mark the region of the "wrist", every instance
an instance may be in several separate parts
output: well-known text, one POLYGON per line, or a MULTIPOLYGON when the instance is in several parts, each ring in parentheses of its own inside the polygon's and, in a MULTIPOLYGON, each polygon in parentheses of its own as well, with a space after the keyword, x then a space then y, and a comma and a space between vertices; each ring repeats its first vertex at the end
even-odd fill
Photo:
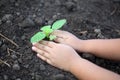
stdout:
POLYGON ((87 44, 87 40, 84 40, 78 39, 76 43, 77 43, 76 46, 76 50, 82 52, 87 52, 87 46, 88 48, 87 44))
POLYGON ((81 63, 84 62, 84 59, 80 57, 81 58, 77 58, 72 61, 70 66, 69 71, 70 72, 74 74, 75 69, 79 66, 79 69, 82 65, 81 63), (81 66, 79 65, 81 64, 81 66))

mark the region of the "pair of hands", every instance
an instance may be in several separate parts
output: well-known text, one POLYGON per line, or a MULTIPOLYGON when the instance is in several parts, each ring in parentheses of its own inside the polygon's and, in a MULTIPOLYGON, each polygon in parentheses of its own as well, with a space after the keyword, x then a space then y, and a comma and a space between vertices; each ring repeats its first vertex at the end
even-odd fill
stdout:
POLYGON ((64 31, 57 30, 52 33, 52 34, 58 37, 55 40, 55 42, 49 41, 41 41, 38 43, 34 43, 32 49, 33 51, 37 52, 37 56, 48 63, 49 64, 58 68, 62 69, 66 71, 70 71, 71 67, 75 61, 82 58, 77 54, 78 53, 74 50, 77 50, 77 46, 80 40, 77 37, 70 33, 65 31, 64 31), (56 42, 58 43, 55 43, 56 42))

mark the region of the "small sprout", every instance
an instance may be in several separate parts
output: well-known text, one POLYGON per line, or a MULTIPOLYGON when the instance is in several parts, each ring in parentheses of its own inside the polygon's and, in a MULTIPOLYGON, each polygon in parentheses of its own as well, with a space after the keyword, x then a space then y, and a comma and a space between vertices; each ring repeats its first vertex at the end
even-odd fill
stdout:
POLYGON ((43 32, 38 32, 34 35, 33 36, 30 41, 31 41, 31 43, 39 42, 40 41, 46 38, 50 39, 48 40, 53 40, 57 37, 55 35, 51 35, 51 34, 54 30, 58 30, 59 29, 66 23, 66 19, 61 19, 63 20, 58 20, 54 22, 52 26, 51 25, 43 26, 40 30, 43 32))
POLYGON ((46 26, 44 26, 39 30, 41 30, 45 33, 47 38, 48 38, 51 33, 54 31, 52 30, 50 25, 46 26))
POLYGON ((54 35, 50 35, 49 38, 49 40, 53 40, 57 37, 54 35))

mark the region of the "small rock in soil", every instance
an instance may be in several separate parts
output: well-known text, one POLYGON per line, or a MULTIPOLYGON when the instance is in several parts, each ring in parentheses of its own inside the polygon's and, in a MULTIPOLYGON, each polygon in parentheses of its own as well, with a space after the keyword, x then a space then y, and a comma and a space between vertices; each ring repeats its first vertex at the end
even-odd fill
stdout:
POLYGON ((0 20, 0 26, 2 24, 2 20, 0 20))
POLYGON ((55 4, 59 6, 60 4, 61 6, 61 4, 60 0, 55 0, 55 4))
POLYGON ((94 32, 97 33, 101 33, 101 29, 94 29, 94 32))
POLYGON ((35 26, 35 24, 33 20, 29 18, 24 19, 26 20, 22 20, 24 21, 18 24, 20 27, 26 28, 25 27, 35 26))
POLYGON ((13 59, 17 59, 18 57, 14 54, 12 54, 11 57, 13 59))
POLYGON ((45 23, 45 21, 41 18, 39 17, 35 19, 35 23, 38 25, 41 25, 45 23))
POLYGON ((42 80, 42 76, 36 74, 35 76, 35 80, 42 80))
POLYGON ((12 68, 14 69, 12 70, 20 70, 20 68, 19 64, 13 64, 12 68))
POLYGON ((57 15, 53 15, 52 17, 54 21, 55 20, 57 19, 57 15))
POLYGON ((11 20, 9 21, 13 20, 13 18, 12 14, 7 14, 2 17, 2 21, 5 22, 8 20, 11 20))
POLYGON ((7 75, 3 75, 4 80, 8 80, 8 76, 7 75))
POLYGON ((20 12, 16 12, 16 15, 19 16, 20 14, 20 12))
POLYGON ((105 63, 103 59, 99 59, 101 60, 95 60, 95 63, 98 65, 105 65, 105 63))
POLYGON ((24 66, 23 64, 23 67, 28 68, 29 66, 29 64, 25 64, 24 66))
POLYGON ((82 56, 84 58, 91 59, 91 60, 95 58, 92 54, 87 53, 83 53, 82 56))
POLYGON ((49 20, 48 23, 50 25, 54 22, 51 20, 49 20))
POLYGON ((25 40, 26 36, 24 35, 20 38, 23 40, 25 40))
POLYGON ((15 3, 15 6, 18 7, 19 5, 19 3, 15 3))
POLYGON ((73 2, 70 1, 65 3, 65 7, 70 11, 74 11, 76 7, 76 4, 73 2))
POLYGON ((105 39, 105 35, 104 37, 100 32, 97 36, 98 38, 105 39))
POLYGON ((12 25, 12 22, 9 20, 7 20, 6 23, 8 25, 12 25))
POLYGON ((40 66, 40 70, 45 70, 46 69, 44 65, 42 63, 40 66))
POLYGON ((52 78, 54 79, 52 80, 64 80, 65 78, 66 77, 62 74, 58 74, 56 76, 55 74, 52 78))
POLYGON ((19 58, 18 61, 20 63, 22 63, 23 62, 21 58, 19 58))
POLYGON ((22 80, 19 78, 15 79, 18 80, 22 80))

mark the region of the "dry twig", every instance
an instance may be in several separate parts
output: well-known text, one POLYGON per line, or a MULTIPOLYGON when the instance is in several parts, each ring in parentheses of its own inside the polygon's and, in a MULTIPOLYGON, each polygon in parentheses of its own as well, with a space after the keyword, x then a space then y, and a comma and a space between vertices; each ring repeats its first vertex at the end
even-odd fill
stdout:
POLYGON ((0 59, 0 64, 4 64, 8 66, 9 67, 11 67, 10 64, 7 63, 7 61, 4 61, 0 59))
POLYGON ((19 52, 17 52, 9 48, 7 48, 8 57, 11 53, 9 52, 13 52, 19 55, 20 55, 19 52))
POLYGON ((4 38, 10 42, 17 47, 19 47, 19 45, 18 45, 13 41, 8 38, 2 34, 0 32, 0 36, 4 38))

